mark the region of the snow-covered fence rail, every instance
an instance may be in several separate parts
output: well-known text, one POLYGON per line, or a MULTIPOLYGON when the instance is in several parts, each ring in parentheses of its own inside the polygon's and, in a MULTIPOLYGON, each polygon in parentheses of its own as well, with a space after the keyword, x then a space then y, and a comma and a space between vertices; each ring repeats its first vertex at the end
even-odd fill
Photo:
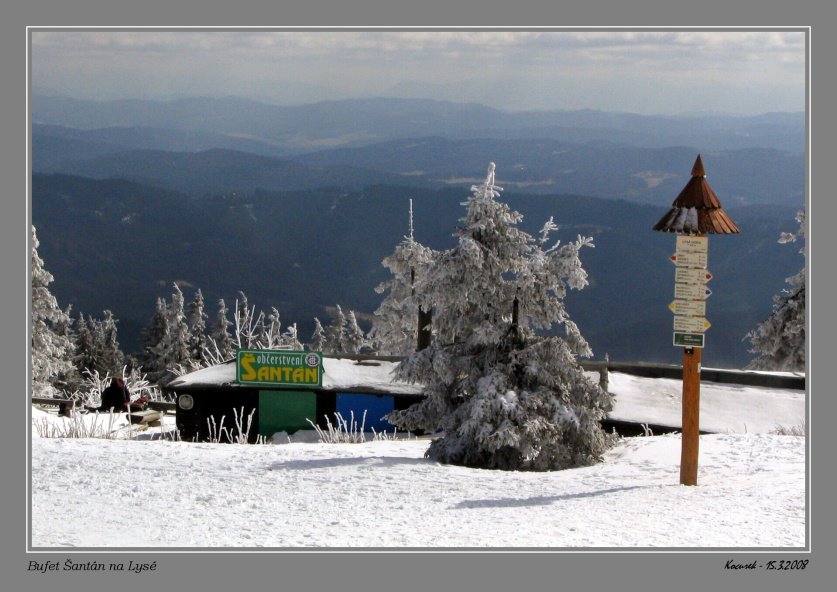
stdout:
MULTIPOLYGON (((701 372, 702 380, 720 383, 805 390, 806 386, 806 379, 804 374, 784 372, 773 373, 769 372, 725 369, 717 369, 702 367, 701 372)), ((642 377, 682 379, 682 365, 636 362, 592 361, 582 360, 580 364, 584 370, 600 373, 600 385, 607 388, 607 372, 620 372, 642 377)), ((357 354, 335 354, 330 357, 350 359, 360 363, 366 362, 383 361, 399 362, 404 358, 396 356, 385 356, 357 354)))
POLYGON ((69 399, 58 398, 44 397, 32 397, 31 400, 33 404, 44 405, 48 405, 59 406, 63 404, 70 404, 74 402, 69 399))
POLYGON ((71 410, 79 403, 71 399, 43 397, 32 397, 31 402, 38 405, 57 406, 59 407, 59 414, 64 415, 69 415, 71 410))
POLYGON ((159 401, 149 401, 147 406, 151 409, 158 411, 162 411, 168 413, 175 413, 177 407, 175 402, 159 401))
MULTIPOLYGON (((805 390, 806 380, 805 375, 794 373, 773 373, 767 372, 723 369, 701 368, 701 380, 719 383, 778 388, 805 390)), ((606 372, 619 372, 636 376, 651 378, 669 378, 678 379, 682 378, 682 366, 678 365, 637 362, 587 361, 582 361, 581 366, 588 371, 598 371, 602 376, 602 380, 606 384, 606 372)))

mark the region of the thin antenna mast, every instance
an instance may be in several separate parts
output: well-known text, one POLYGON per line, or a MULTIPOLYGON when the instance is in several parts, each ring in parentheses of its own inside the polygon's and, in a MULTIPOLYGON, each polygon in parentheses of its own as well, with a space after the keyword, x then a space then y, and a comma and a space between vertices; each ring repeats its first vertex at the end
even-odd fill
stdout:
POLYGON ((413 201, 411 197, 409 200, 409 239, 411 242, 414 240, 413 221, 413 201))

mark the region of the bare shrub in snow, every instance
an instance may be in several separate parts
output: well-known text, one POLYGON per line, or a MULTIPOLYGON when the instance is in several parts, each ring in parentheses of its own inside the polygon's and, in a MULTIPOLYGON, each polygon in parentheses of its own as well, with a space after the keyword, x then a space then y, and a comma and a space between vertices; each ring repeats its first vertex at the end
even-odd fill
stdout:
POLYGON ((770 433, 778 435, 803 436, 807 435, 806 422, 804 421, 799 424, 790 426, 781 425, 777 425, 770 433))
MULTIPOLYGON (((347 421, 339 412, 334 414, 335 420, 334 424, 325 416, 326 428, 322 428, 309 419, 305 420, 314 428, 320 443, 334 444, 341 443, 366 443, 368 435, 365 429, 367 410, 364 410, 360 423, 354 418, 354 412, 350 410, 350 416, 347 421)), ((371 428, 372 437, 370 441, 390 441, 399 439, 397 428, 390 432, 385 431, 379 432, 371 428)), ((409 434, 405 437, 409 438, 409 434)))
POLYGON ((320 442, 325 443, 362 443, 366 441, 366 437, 364 431, 366 416, 366 411, 365 409, 360 424, 355 419, 353 410, 347 422, 339 412, 334 414, 335 418, 336 426, 331 423, 326 415, 325 420, 327 425, 325 430, 320 427, 309 419, 306 419, 318 434, 320 442))
MULTIPOLYGON (((213 415, 207 418, 207 424, 209 433, 208 442, 213 443, 217 443, 228 442, 236 444, 249 444, 249 434, 252 428, 253 420, 255 409, 252 410, 245 420, 244 408, 240 407, 240 414, 238 409, 233 409, 234 417, 234 428, 227 428, 224 421, 227 416, 222 416, 218 422, 213 415)), ((255 438, 255 444, 266 444, 267 440, 264 436, 260 434, 255 438)))
MULTIPOLYGON (((97 407, 101 405, 101 394, 110 383, 112 377, 108 372, 101 376, 98 370, 86 370, 83 374, 82 385, 72 393, 67 393, 68 398, 84 406, 91 407, 97 407)), ((129 372, 126 366, 122 366, 121 375, 131 395, 132 400, 144 397, 150 401, 160 401, 165 399, 156 385, 149 382, 145 374, 133 367, 129 372)))
POLYGON ((117 424, 117 418, 122 414, 116 414, 112 412, 83 415, 75 414, 68 418, 64 417, 60 418, 56 421, 46 417, 33 420, 33 426, 40 437, 45 438, 87 438, 116 439, 134 435, 131 431, 121 431, 117 424))

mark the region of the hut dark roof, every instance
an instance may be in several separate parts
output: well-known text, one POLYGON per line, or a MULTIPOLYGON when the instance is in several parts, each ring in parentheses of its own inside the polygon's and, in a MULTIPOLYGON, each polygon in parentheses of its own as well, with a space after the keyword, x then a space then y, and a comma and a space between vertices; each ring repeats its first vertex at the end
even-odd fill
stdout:
POLYGON ((684 234, 731 234, 741 232, 738 227, 723 210, 721 205, 715 193, 707 181, 701 157, 698 155, 693 167, 690 180, 674 201, 668 213, 654 226, 654 230, 665 232, 672 232, 684 234))

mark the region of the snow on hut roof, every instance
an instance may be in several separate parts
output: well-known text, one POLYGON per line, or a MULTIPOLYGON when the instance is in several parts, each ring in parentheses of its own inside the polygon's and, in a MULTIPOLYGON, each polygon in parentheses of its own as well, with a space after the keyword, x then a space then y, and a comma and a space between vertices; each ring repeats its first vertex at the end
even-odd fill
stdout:
MULTIPOLYGON (((421 395, 423 386, 396 380, 393 375, 398 361, 359 356, 347 357, 323 356, 323 374, 321 390, 336 392, 354 392, 380 394, 421 395)), ((221 387, 242 388, 236 381, 236 361, 233 359, 211 367, 195 371, 176 378, 166 386, 167 390, 179 391, 202 390, 221 387)))
POLYGON ((692 169, 691 178, 673 203, 671 209, 653 228, 658 231, 691 234, 731 234, 741 232, 737 226, 724 211, 715 193, 707 181, 703 164, 699 154, 692 169))

